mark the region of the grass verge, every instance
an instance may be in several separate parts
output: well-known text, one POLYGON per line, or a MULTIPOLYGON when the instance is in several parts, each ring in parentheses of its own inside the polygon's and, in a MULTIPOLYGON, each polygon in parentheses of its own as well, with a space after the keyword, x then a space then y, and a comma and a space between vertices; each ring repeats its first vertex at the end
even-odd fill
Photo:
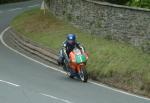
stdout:
POLYGON ((50 13, 45 14, 44 16, 43 12, 38 9, 33 9, 33 10, 25 12, 14 19, 11 24, 12 27, 25 36, 36 42, 57 50, 58 51, 66 37, 66 34, 70 33, 74 33, 77 34, 78 40, 82 44, 84 45, 89 54, 89 60, 87 65, 87 69, 89 74, 91 78, 113 86, 119 88, 120 88, 140 94, 150 96, 150 55, 146 54, 139 50, 127 44, 121 43, 114 41, 104 39, 97 36, 91 35, 87 33, 83 32, 79 29, 74 27, 70 24, 61 20, 60 20, 55 17, 50 13))

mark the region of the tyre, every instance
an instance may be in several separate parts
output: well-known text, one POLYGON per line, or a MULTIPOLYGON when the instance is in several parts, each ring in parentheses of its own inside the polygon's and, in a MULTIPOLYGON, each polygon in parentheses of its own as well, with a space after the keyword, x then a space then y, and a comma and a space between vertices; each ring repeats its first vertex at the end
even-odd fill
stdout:
POLYGON ((85 68, 81 68, 79 75, 81 80, 84 82, 87 82, 88 78, 88 74, 85 68))

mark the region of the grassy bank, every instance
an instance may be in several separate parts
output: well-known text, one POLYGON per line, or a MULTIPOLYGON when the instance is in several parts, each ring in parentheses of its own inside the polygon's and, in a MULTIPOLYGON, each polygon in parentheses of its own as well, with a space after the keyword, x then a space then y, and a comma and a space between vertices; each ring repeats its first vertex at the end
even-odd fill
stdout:
POLYGON ((32 40, 54 49, 59 50, 62 44, 66 37, 66 34, 70 33, 74 33, 77 34, 78 40, 82 44, 84 45, 89 54, 89 60, 87 65, 87 69, 89 73, 91 78, 92 78, 116 87, 125 89, 133 92, 137 92, 137 93, 150 96, 150 55, 146 54, 145 54, 141 51, 127 44, 119 43, 115 41, 108 40, 92 35, 83 32, 77 28, 74 27, 70 24, 60 20, 56 19, 52 14, 48 13, 45 15, 40 11, 37 9, 33 9, 35 10, 28 11, 18 16, 13 20, 11 24, 13 28, 14 28, 22 34, 24 35, 32 40))

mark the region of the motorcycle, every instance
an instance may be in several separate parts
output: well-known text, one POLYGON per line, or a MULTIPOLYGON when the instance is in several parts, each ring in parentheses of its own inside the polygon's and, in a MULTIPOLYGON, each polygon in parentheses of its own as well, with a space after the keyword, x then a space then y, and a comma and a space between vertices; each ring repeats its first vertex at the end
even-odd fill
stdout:
POLYGON ((84 82, 87 82, 88 78, 88 75, 86 69, 86 65, 88 58, 88 56, 86 52, 79 50, 81 49, 76 48, 75 47, 71 53, 70 51, 69 58, 70 61, 68 63, 68 61, 64 59, 64 63, 63 68, 67 73, 67 75, 71 78, 77 77, 79 79, 84 82))

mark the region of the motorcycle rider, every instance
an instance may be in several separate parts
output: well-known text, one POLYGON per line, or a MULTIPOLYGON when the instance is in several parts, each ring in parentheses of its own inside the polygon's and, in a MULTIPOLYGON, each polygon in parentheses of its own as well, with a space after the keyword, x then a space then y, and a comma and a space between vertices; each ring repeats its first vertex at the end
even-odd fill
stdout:
POLYGON ((69 53, 76 47, 80 49, 80 50, 84 52, 85 51, 83 46, 81 46, 79 42, 76 41, 76 35, 74 34, 68 34, 67 36, 67 40, 64 41, 63 44, 62 48, 59 53, 58 65, 63 65, 64 63, 64 59, 68 62, 70 62, 69 57, 69 53))

